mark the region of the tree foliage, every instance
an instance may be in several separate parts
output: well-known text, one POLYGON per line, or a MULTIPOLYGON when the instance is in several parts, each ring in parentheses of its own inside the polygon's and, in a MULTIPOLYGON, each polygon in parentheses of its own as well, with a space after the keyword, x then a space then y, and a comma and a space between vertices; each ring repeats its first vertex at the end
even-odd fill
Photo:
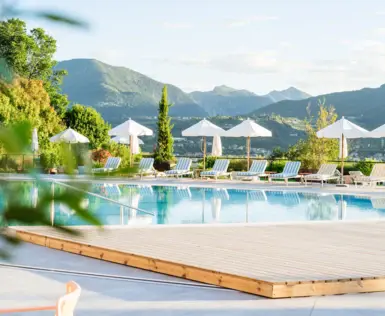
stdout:
POLYGON ((334 160, 338 158, 339 146, 338 140, 334 139, 317 138, 316 132, 335 122, 337 118, 337 115, 333 106, 326 107, 325 103, 325 99, 319 101, 319 109, 318 116, 313 125, 314 119, 309 116, 305 123, 307 136, 305 140, 301 140, 295 145, 290 147, 286 155, 287 158, 291 160, 302 160, 302 167, 306 169, 312 169, 314 170, 319 168, 321 164, 331 160, 334 160))
POLYGON ((168 101, 167 90, 167 86, 165 85, 162 91, 162 95, 161 99, 159 103, 159 108, 157 128, 158 138, 157 145, 155 153, 155 160, 158 162, 164 162, 169 161, 173 159, 173 139, 171 131, 173 127, 171 124, 171 119, 169 116, 169 108, 171 105, 168 101))
POLYGON ((41 80, 50 98, 50 102, 59 115, 63 116, 66 109, 69 103, 67 97, 60 93, 60 85, 64 76, 67 72, 63 70, 56 70, 55 67, 57 63, 53 58, 57 48, 56 40, 50 36, 41 28, 35 28, 28 32, 25 21, 17 19, 8 19, 10 20, 0 22, 0 55, 6 65, 16 76, 31 80, 32 79, 41 80))
MULTIPOLYGON (((5 127, 20 122, 29 122, 33 128, 37 128, 39 140, 39 144, 41 151, 51 149, 54 145, 49 142, 49 138, 60 131, 64 128, 60 118, 50 105, 49 96, 45 90, 42 81, 36 80, 30 80, 21 78, 16 80, 10 85, 0 81, 0 121, 5 127)), ((28 135, 29 140, 32 135, 28 135)))
POLYGON ((108 130, 110 129, 110 125, 106 123, 100 114, 95 109, 78 104, 76 104, 70 109, 66 112, 65 117, 65 121, 68 127, 70 127, 80 133, 89 138, 91 147, 94 148, 99 148, 103 144, 108 142, 109 140, 108 130))

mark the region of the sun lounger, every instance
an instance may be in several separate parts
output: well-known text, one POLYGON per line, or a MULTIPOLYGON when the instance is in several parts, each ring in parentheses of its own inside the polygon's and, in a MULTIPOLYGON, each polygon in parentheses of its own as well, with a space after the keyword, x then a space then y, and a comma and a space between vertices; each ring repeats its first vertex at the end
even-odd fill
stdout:
MULTIPOLYGON (((79 285, 72 281, 66 284, 66 294, 60 297, 55 305, 49 306, 43 306, 25 307, 9 309, 0 309, 0 314, 12 314, 29 312, 33 312, 37 315, 36 311, 55 311, 55 315, 59 316, 62 315, 73 315, 73 311, 74 311, 79 298, 81 293, 81 289, 79 285)), ((49 314, 44 313, 45 316, 49 314)))
POLYGON ((340 173, 337 169, 337 164, 322 164, 317 173, 304 176, 305 184, 306 186, 308 181, 320 181, 322 186, 325 184, 323 183, 332 180, 339 179, 340 177, 340 173))
POLYGON ((154 158, 142 158, 139 164, 138 170, 137 174, 140 175, 141 180, 143 176, 146 175, 154 175, 155 177, 157 176, 157 172, 153 166, 154 162, 154 158))
POLYGON ((166 176, 173 176, 177 177, 185 175, 192 175, 193 173, 190 169, 192 161, 191 159, 187 158, 179 158, 177 163, 175 167, 175 169, 166 171, 164 172, 166 176))
POLYGON ((225 159, 219 159, 215 161, 215 162, 212 170, 208 171, 204 171, 200 173, 201 178, 206 177, 214 177, 216 181, 218 177, 221 176, 229 176, 231 180, 231 173, 227 172, 229 164, 229 160, 225 159))
POLYGON ((272 180, 283 179, 285 182, 287 186, 288 184, 288 180, 290 179, 299 178, 301 177, 298 173, 302 162, 296 161, 292 162, 286 162, 285 166, 282 173, 272 174, 271 173, 268 177, 269 182, 272 182, 272 180))
POLYGON ((119 157, 109 157, 106 162, 104 167, 102 168, 93 168, 92 171, 93 173, 110 172, 115 170, 118 169, 119 166, 121 162, 121 158, 119 157))
POLYGON ((265 176, 265 172, 268 162, 265 160, 254 160, 249 170, 250 171, 242 172, 236 172, 235 174, 236 178, 240 179, 251 178, 253 179, 258 178, 261 176, 265 176))
POLYGON ((385 164, 375 164, 371 172, 370 176, 358 176, 353 178, 353 180, 356 186, 357 186, 358 183, 364 184, 375 185, 378 183, 385 182, 385 164))

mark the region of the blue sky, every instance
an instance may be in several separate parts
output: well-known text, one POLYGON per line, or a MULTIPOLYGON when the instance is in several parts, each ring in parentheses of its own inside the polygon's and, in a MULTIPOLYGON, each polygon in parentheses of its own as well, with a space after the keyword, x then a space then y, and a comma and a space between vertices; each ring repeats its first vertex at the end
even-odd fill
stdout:
POLYGON ((23 6, 61 11, 82 18, 90 24, 90 30, 79 30, 35 20, 27 21, 30 27, 40 26, 48 30, 57 40, 59 46, 56 58, 62 60, 77 58, 95 58, 110 64, 128 67, 163 82, 174 84, 186 91, 199 90, 210 90, 215 86, 223 84, 236 88, 249 90, 262 95, 274 89, 278 90, 293 86, 315 95, 329 92, 359 89, 365 87, 377 87, 385 82, 385 1, 379 0, 176 0, 22 0, 23 6))

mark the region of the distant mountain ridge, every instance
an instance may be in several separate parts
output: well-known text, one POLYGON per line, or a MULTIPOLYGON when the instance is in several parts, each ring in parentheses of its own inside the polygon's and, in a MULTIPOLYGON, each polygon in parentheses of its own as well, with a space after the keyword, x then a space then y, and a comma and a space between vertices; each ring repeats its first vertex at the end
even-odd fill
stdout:
POLYGON ((334 106, 339 117, 344 116, 352 120, 368 129, 372 129, 385 123, 385 84, 377 88, 364 88, 360 90, 341 92, 326 94, 302 100, 286 100, 271 104, 250 113, 251 116, 259 116, 265 114, 277 114, 284 117, 295 117, 301 119, 308 117, 308 108, 311 116, 316 116, 319 110, 318 101, 325 99, 326 105, 330 105, 334 106))
POLYGON ((203 92, 199 91, 190 92, 190 95, 194 101, 200 105, 210 116, 221 115, 231 116, 238 115, 245 115, 257 109, 278 101, 285 100, 298 100, 310 97, 307 93, 301 91, 293 87, 287 89, 282 91, 277 91, 275 90, 264 96, 260 96, 247 90, 238 90, 224 85, 215 87, 212 91, 203 92))
MULTIPOLYGON (((64 78, 62 89, 63 93, 67 94, 71 102, 84 104, 98 109, 108 121, 110 117, 119 118, 141 116, 156 116, 162 88, 164 84, 129 68, 112 66, 94 59, 73 59, 57 63, 57 69, 64 69, 68 71, 68 75, 64 78)), ((261 96, 246 90, 239 90, 222 85, 214 88, 213 91, 186 93, 174 85, 167 84, 169 99, 174 105, 170 109, 170 115, 184 117, 200 117, 218 115, 226 115, 231 116, 248 114, 279 99, 295 99, 308 96, 307 94, 293 87, 282 91, 273 91, 267 95, 261 96)))

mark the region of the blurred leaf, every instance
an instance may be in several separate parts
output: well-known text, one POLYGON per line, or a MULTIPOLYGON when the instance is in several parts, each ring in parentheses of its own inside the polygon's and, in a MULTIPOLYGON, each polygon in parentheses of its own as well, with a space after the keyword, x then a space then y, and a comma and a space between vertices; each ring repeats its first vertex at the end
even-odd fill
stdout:
POLYGON ((24 152, 29 151, 29 146, 31 138, 32 130, 30 122, 20 122, 8 127, 0 127, 0 142, 4 147, 5 150, 8 154, 17 153, 19 154, 24 152))
POLYGON ((38 17, 43 18, 56 23, 61 23, 77 27, 88 28, 89 26, 87 23, 78 19, 63 15, 59 13, 49 12, 35 12, 31 13, 38 17))
POLYGON ((11 68, 8 64, 5 58, 0 58, 0 78, 4 81, 8 83, 11 83, 14 77, 14 76, 13 72, 11 68))
POLYGON ((2 234, 2 238, 8 243, 12 245, 17 245, 21 243, 21 240, 16 237, 4 234, 3 236, 2 234))

